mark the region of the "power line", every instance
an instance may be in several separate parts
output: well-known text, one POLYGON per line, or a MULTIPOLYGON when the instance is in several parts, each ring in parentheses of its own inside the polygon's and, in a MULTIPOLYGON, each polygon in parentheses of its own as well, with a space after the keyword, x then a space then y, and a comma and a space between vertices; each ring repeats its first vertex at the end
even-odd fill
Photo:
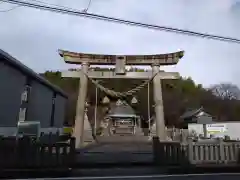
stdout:
POLYGON ((5 10, 0 10, 0 13, 3 13, 8 12, 20 7, 21 6, 16 6, 9 9, 5 10))
MULTIPOLYGON (((3 13, 11 11, 21 6, 16 6, 9 9, 5 10, 0 10, 0 13, 3 13)), ((0 2, 0 4, 4 3, 5 2, 0 2)))
MULTIPOLYGON (((76 9, 64 6, 51 3, 44 2, 39 0, 29 0, 32 1, 43 4, 62 8, 69 10, 79 11, 80 10, 76 9)), ((85 12, 86 13, 89 9, 91 5, 92 1, 93 0, 89 0, 88 3, 87 7, 82 10, 81 11, 81 12, 85 12)))
MULTIPOLYGON (((39 0, 29 0, 32 1, 43 4, 45 5, 58 7, 70 10, 78 11, 78 9, 76 9, 64 6, 51 3, 44 2, 39 0)), ((84 12, 88 10, 90 6, 91 0, 90 0, 88 4, 87 8, 86 8, 80 11, 84 12)))
POLYGON ((57 7, 66 8, 74 10, 76 9, 69 8, 65 6, 53 4, 54 3, 49 3, 38 0, 29 0, 32 1, 43 4, 57 7))
POLYGON ((161 26, 150 24, 148 24, 120 19, 106 16, 94 14, 90 13, 82 12, 81 11, 65 7, 61 8, 46 6, 34 3, 25 2, 17 0, 0 0, 1 1, 22 6, 28 7, 55 12, 59 13, 72 15, 84 17, 105 21, 118 23, 123 24, 151 29, 181 34, 185 35, 198 37, 205 38, 222 41, 240 44, 240 39, 239 39, 228 37, 219 36, 210 34, 197 32, 186 30, 171 27, 161 26))
POLYGON ((89 9, 91 5, 92 0, 89 0, 88 4, 86 9, 84 9, 84 12, 87 12, 89 9))
MULTIPOLYGON (((43 4, 45 5, 58 7, 63 8, 69 10, 79 11, 80 10, 76 9, 60 5, 59 5, 52 3, 48 3, 43 1, 37 0, 29 0, 32 1, 43 4)), ((85 12, 86 13, 89 9, 91 5, 92 1, 93 0, 89 0, 88 3, 87 7, 82 10, 81 11, 81 12, 85 12)), ((8 10, 0 11, 1 12, 7 12, 13 10, 17 7, 21 7, 19 6, 17 6, 8 10)), ((1 1, 0 4, 5 3, 11 3, 9 2, 5 2, 4 0, 0 0, 1 1)), ((12 3, 10 4, 14 4, 16 3, 12 3)))

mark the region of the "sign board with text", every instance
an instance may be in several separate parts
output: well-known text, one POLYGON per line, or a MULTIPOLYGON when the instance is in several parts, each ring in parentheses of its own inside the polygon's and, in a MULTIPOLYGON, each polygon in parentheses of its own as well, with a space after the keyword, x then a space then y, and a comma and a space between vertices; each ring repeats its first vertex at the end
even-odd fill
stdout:
POLYGON ((207 127, 207 133, 212 134, 225 133, 227 130, 227 125, 226 124, 222 124, 218 123, 220 124, 216 123, 218 124, 208 124, 207 127))

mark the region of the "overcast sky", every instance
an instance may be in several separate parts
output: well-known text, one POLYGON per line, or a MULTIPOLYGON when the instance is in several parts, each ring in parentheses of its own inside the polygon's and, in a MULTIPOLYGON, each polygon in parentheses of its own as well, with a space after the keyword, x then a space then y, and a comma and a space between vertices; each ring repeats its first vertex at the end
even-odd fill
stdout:
MULTIPOLYGON (((74 16, 59 14, 24 7, 20 7, 8 12, 0 12, 0 48, 6 51, 31 68, 38 72, 42 72, 46 70, 61 70, 69 68, 58 55, 57 50, 62 49, 79 52, 93 53, 120 54, 148 54, 165 53, 177 51, 178 49, 185 50, 185 55, 176 67, 164 68, 169 71, 179 71, 182 76, 191 76, 195 82, 201 83, 205 86, 221 82, 230 82, 240 85, 240 44, 232 44, 219 41, 209 40, 140 28, 94 20, 74 16)), ((240 39, 240 0, 93 0, 88 12, 135 21, 179 28, 225 36, 230 36, 240 39)), ((87 7, 89 0, 45 0, 45 2, 62 5, 81 10, 87 7)), ((9 9, 15 6, 0 2, 0 11, 9 9)))

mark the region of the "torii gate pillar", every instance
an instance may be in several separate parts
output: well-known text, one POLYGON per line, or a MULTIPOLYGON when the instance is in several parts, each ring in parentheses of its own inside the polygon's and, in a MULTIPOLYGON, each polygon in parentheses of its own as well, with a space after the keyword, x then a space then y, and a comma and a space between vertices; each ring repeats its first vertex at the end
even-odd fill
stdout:
MULTIPOLYGON (((165 124, 164 117, 163 101, 162 94, 161 78, 159 74, 158 74, 154 77, 153 82, 153 95, 155 106, 156 124, 156 134, 159 138, 161 140, 166 140, 165 124)), ((155 63, 152 67, 153 74, 155 74, 159 72, 159 65, 155 65, 155 63)))
POLYGON ((88 73, 89 64, 87 62, 83 62, 85 63, 82 63, 82 68, 80 72, 78 73, 81 73, 81 77, 79 81, 79 87, 77 103, 76 110, 76 114, 74 131, 73 134, 75 138, 76 136, 76 148, 78 148, 82 146, 83 144, 84 127, 85 113, 85 108, 87 92, 88 84, 88 79, 86 75, 83 75, 88 73))

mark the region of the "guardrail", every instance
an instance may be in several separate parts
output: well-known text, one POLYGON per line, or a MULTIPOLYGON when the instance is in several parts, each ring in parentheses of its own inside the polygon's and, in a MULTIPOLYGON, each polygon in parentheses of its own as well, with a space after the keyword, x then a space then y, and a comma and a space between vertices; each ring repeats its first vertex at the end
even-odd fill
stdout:
POLYGON ((0 169, 12 168, 16 169, 17 168, 44 168, 59 167, 64 168, 64 167, 68 168, 72 166, 74 162, 75 150, 75 138, 70 138, 67 142, 63 142, 47 140, 39 140, 26 136, 21 138, 16 139, 16 137, 0 137, 0 169))
POLYGON ((153 141, 153 147, 154 159, 155 163, 165 165, 179 165, 196 164, 194 165, 201 164, 238 164, 240 161, 240 142, 230 142, 221 140, 209 141, 202 141, 195 142, 191 140, 184 144, 177 142, 160 142, 158 138, 154 136, 153 141))

